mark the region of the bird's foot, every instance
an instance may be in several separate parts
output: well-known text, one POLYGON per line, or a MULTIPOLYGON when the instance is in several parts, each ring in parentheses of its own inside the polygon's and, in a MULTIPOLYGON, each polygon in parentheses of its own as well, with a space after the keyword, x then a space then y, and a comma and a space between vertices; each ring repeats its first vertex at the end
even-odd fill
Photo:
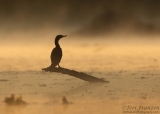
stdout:
POLYGON ((58 68, 61 68, 59 64, 58 63, 58 68))

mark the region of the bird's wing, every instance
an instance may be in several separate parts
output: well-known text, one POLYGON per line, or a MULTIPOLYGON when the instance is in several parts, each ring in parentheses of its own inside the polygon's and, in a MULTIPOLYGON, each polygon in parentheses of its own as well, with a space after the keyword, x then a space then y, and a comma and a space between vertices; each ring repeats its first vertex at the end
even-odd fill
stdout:
POLYGON ((56 56, 55 57, 56 53, 56 48, 54 48, 51 53, 51 60, 53 60, 56 56))

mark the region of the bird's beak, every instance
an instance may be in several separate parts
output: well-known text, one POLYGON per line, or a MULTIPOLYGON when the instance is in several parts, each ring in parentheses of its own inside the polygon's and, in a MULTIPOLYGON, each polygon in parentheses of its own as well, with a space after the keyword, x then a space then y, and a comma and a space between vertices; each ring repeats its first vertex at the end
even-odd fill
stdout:
POLYGON ((67 37, 67 35, 65 35, 62 37, 67 37))

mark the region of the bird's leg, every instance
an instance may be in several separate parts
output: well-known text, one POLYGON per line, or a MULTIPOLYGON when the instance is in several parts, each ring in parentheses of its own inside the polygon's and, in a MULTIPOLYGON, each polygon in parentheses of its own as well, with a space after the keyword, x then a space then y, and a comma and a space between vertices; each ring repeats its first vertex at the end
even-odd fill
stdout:
POLYGON ((61 68, 59 64, 58 63, 58 68, 61 68))

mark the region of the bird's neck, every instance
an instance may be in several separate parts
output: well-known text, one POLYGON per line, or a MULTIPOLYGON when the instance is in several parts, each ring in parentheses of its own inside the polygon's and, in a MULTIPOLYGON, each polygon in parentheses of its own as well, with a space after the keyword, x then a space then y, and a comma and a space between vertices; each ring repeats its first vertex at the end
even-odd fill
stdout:
POLYGON ((55 43, 56 47, 60 48, 59 41, 60 40, 55 40, 55 43))

